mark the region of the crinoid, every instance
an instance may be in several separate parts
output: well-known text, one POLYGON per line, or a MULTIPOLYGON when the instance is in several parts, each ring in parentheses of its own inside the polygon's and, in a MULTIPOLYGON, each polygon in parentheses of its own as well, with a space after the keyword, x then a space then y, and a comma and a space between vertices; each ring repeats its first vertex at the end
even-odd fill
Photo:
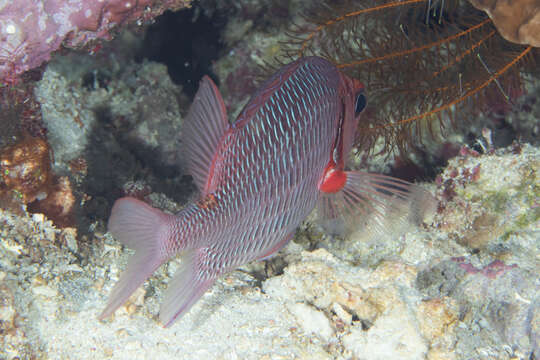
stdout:
POLYGON ((538 72, 539 49, 511 43, 501 37, 487 15, 464 0, 334 0, 319 2, 303 15, 303 21, 290 31, 290 40, 285 45, 287 58, 316 55, 328 58, 346 73, 364 82, 369 94, 371 113, 360 126, 358 143, 365 150, 372 150, 374 141, 382 136, 385 141, 384 151, 399 149, 403 154, 412 142, 421 142, 425 130, 432 135, 444 134, 445 126, 468 119, 499 101, 510 103, 522 92, 526 72, 538 72))

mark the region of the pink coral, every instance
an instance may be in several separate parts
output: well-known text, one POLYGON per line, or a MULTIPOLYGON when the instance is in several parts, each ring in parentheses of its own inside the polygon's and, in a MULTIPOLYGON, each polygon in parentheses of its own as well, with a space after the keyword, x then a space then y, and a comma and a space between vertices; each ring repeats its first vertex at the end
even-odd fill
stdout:
POLYGON ((167 10, 176 10, 189 6, 191 0, 74 0, 70 1, 60 0, 0 0, 0 80, 7 82, 15 82, 19 74, 38 66, 50 59, 50 54, 62 45, 70 47, 80 47, 95 39, 111 39, 111 29, 135 21, 144 23, 154 18, 167 10))
POLYGON ((457 257, 452 259, 452 260, 457 262, 460 268, 464 269, 468 274, 475 274, 479 273, 487 278, 494 279, 501 275, 507 271, 517 267, 517 264, 507 265, 503 262, 499 260, 495 260, 490 263, 482 268, 478 268, 474 266, 470 263, 466 261, 464 257, 457 257))

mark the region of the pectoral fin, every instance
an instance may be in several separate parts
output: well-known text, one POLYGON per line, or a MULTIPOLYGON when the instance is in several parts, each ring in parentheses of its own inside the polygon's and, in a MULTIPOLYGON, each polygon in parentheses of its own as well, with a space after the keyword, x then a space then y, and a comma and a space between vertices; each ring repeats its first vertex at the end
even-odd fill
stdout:
POLYGON ((393 177, 356 171, 347 171, 345 184, 339 191, 327 192, 321 191, 318 204, 318 216, 321 224, 326 231, 334 235, 344 235, 360 229, 380 234, 396 233, 402 230, 406 224, 420 224, 427 215, 434 212, 436 204, 435 198, 427 191, 419 186, 393 177))

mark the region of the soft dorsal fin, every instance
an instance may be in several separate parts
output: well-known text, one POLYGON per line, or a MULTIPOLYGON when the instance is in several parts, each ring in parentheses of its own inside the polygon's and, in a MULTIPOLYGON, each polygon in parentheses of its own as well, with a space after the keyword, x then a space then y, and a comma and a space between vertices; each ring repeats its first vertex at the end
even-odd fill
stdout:
POLYGON ((224 134, 229 127, 225 106, 221 96, 217 87, 214 83, 208 76, 204 76, 201 81, 199 87, 184 123, 182 138, 184 146, 184 153, 186 157, 187 170, 193 177, 198 188, 204 195, 207 191, 206 187, 211 176, 214 156, 218 148, 224 134))

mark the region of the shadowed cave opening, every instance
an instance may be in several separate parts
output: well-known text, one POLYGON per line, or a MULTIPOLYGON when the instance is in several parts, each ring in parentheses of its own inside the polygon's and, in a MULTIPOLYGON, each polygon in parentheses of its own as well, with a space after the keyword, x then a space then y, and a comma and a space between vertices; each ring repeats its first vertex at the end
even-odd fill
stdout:
POLYGON ((218 57, 223 48, 221 34, 226 23, 226 18, 215 12, 209 17, 198 2, 195 2, 191 8, 176 12, 167 11, 156 19, 155 23, 149 26, 146 32, 141 51, 138 55, 138 60, 146 59, 162 63, 167 66, 169 75, 175 84, 182 85, 184 92, 192 98, 197 90, 199 81, 204 75, 208 75, 217 83, 217 78, 212 70, 212 64, 218 57))

